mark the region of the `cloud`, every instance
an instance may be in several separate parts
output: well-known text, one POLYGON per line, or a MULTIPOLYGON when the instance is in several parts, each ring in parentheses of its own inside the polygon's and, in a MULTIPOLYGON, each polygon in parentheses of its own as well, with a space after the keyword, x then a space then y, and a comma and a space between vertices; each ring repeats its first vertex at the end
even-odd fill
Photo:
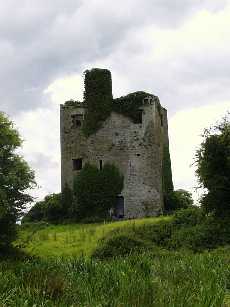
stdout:
POLYGON ((38 109, 35 111, 23 112, 13 117, 16 126, 23 138, 23 146, 20 152, 35 172, 38 188, 31 192, 33 196, 37 197, 40 199, 49 193, 60 192, 60 151, 59 128, 59 109, 53 104, 51 109, 38 109))
POLYGON ((20 1, 20 8, 15 0, 9 0, 0 2, 0 56, 1 62, 0 79, 1 85, 0 89, 1 109, 11 115, 25 140, 22 152, 36 172, 38 184, 43 187, 34 193, 40 197, 49 192, 60 191, 59 113, 58 104, 71 98, 82 100, 82 73, 85 69, 93 67, 102 67, 111 69, 113 80, 113 92, 116 97, 138 90, 144 90, 158 95, 162 104, 169 110, 172 160, 176 187, 192 188, 194 181, 194 173, 188 166, 192 161, 192 153, 195 147, 201 140, 194 135, 199 135, 204 125, 202 118, 211 122, 214 114, 218 115, 229 106, 230 97, 229 86, 230 43, 229 39, 230 15, 230 0, 148 0, 144 1, 138 0, 117 1, 107 0, 67 0, 46 1, 24 0, 20 1), (187 130, 183 136, 185 126, 187 130))
POLYGON ((165 29, 154 25, 147 26, 136 31, 133 36, 122 42, 113 54, 102 60, 95 61, 91 66, 108 67, 116 74, 116 79, 113 83, 113 90, 116 95, 124 94, 131 91, 142 90, 153 93, 159 96, 162 103, 169 111, 170 115, 181 109, 216 103, 230 99, 230 93, 228 89, 230 70, 227 64, 230 60, 230 44, 228 32, 230 25, 230 4, 223 10, 215 11, 201 10, 194 14, 178 28, 165 29), (120 81, 117 86, 116 82, 119 78, 126 79, 124 87, 120 86, 120 81), (122 94, 119 88, 122 88, 122 94))
POLYGON ((76 75, 70 75, 56 80, 48 86, 48 88, 43 92, 46 94, 50 95, 51 101, 56 104, 58 105, 62 104, 66 101, 72 99, 82 101, 83 99, 83 94, 84 88, 83 77, 82 75, 78 75, 74 74, 76 75))
MULTIPOLYGON (((43 1, 20 1, 20 8, 15 0, 0 3, 0 53, 1 63, 0 82, 5 85, 0 88, 1 109, 11 114, 40 107, 49 108, 49 103, 43 93, 46 88, 58 78, 62 78, 69 74, 81 73, 86 64, 101 60, 116 53, 119 49, 124 47, 126 41, 132 42, 135 38, 136 32, 145 30, 147 26, 154 26, 166 28, 178 27, 185 22, 186 18, 190 17, 202 8, 213 11, 222 9, 227 1, 219 0, 200 1, 196 0, 175 0, 172 5, 172 0, 163 1, 157 0, 153 1, 129 0, 124 2, 107 0, 75 1, 71 0, 67 2, 63 0, 55 1, 55 5, 51 2, 43 1)), ((137 42, 133 46, 138 52, 140 57, 142 51, 137 42)), ((124 54, 128 57, 130 48, 125 46, 124 54)))
POLYGON ((199 186, 198 185, 195 175, 195 165, 193 165, 196 151, 199 147, 202 141, 202 134, 205 128, 208 128, 214 125, 224 117, 230 109, 230 101, 228 102, 224 102, 208 106, 199 107, 177 112, 169 121, 169 127, 170 149, 172 165, 172 170, 175 189, 183 188, 191 191, 195 199, 197 199, 199 194, 197 194, 194 188, 199 186))

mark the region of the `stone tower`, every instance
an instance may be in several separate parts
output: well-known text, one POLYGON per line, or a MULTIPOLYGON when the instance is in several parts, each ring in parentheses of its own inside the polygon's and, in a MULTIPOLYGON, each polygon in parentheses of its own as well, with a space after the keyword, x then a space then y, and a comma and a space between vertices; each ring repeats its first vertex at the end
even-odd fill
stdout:
MULTIPOLYGON (((133 218, 149 216, 155 216, 161 214, 163 209, 163 198, 164 174, 165 153, 168 149, 168 135, 167 110, 161 107, 158 97, 153 95, 142 92, 136 92, 120 98, 112 100, 112 109, 109 115, 102 123, 99 129, 87 137, 83 132, 84 123, 88 108, 87 101, 83 102, 69 101, 60 106, 61 148, 61 174, 62 190, 66 183, 72 188, 74 176, 78 174, 86 162, 96 165, 100 170, 107 161, 117 166, 124 177, 124 187, 121 194, 117 198, 117 204, 115 210, 115 215, 126 218, 133 218), (123 103, 127 97, 131 100, 141 93, 142 98, 136 111, 135 121, 124 112, 118 112, 116 103, 123 103)), ((167 165, 171 177, 171 172, 170 155, 167 165)))

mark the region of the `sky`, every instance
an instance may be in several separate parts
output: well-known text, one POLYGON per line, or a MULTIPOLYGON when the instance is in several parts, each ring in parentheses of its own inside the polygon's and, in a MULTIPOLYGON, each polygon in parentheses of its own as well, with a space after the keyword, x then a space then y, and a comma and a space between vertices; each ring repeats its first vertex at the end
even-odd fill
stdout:
POLYGON ((59 128, 59 105, 69 99, 82 100, 84 70, 95 67, 111 69, 113 84, 113 96, 118 97, 140 89, 158 96, 162 104, 168 111, 170 147, 174 185, 176 189, 182 188, 191 191, 196 198, 197 181, 195 175, 194 156, 202 140, 201 136, 203 129, 214 124, 223 117, 230 108, 230 0, 64 0, 20 0, 0 1, 0 82, 0 110, 9 115, 24 140, 23 147, 20 152, 35 171, 38 186, 32 193, 38 200, 48 194, 60 191, 60 151, 59 128))

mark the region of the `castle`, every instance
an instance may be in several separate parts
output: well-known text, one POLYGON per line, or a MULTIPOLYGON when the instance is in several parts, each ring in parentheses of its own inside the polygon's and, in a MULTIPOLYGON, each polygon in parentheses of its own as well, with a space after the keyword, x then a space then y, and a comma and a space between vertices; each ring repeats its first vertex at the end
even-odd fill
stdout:
POLYGON ((144 92, 136 92, 117 99, 112 99, 112 80, 109 70, 94 69, 87 71, 85 83, 85 100, 81 102, 71 100, 60 106, 61 159, 61 172, 62 190, 67 183, 72 188, 74 176, 78 174, 86 162, 96 165, 100 170, 106 162, 117 166, 124 177, 124 187, 121 194, 117 196, 117 202, 114 213, 117 217, 132 218, 160 215, 163 210, 163 196, 168 184, 172 184, 168 134, 167 111, 160 104, 158 97, 144 92), (110 110, 102 119, 99 112, 100 125, 90 134, 86 135, 83 128, 86 120, 91 123, 89 111, 94 106, 95 110, 102 110, 107 108, 107 103, 111 106, 110 110), (99 76, 99 84, 94 80, 99 76), (103 85, 107 82, 108 86, 103 85), (103 99, 103 105, 100 104, 103 99))

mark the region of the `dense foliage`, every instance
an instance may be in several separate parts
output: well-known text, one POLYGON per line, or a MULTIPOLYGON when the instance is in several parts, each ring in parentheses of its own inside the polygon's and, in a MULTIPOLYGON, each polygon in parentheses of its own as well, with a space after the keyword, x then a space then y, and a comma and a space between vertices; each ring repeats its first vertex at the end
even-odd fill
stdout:
POLYGON ((28 189, 33 187, 34 183, 34 174, 22 157, 16 153, 16 150, 21 147, 22 141, 16 129, 14 129, 13 124, 4 114, 0 112, 0 249, 9 245, 15 235, 15 225, 16 221, 20 216, 24 207, 27 203, 32 201, 32 197, 27 192, 28 189))
POLYGON ((166 193, 168 194, 164 194, 164 207, 165 213, 169 213, 175 211, 175 210, 184 209, 191 207, 193 204, 192 194, 189 192, 183 189, 177 189, 179 190, 171 191, 170 190, 166 193))
POLYGON ((83 131, 86 136, 88 136, 96 132, 100 128, 103 121, 110 115, 112 107, 112 83, 111 74, 109 70, 105 69, 94 68, 94 69, 85 71, 85 76, 84 83, 85 87, 84 96, 84 102, 86 103, 87 109, 84 122, 83 131))
POLYGON ((201 202, 206 211, 215 213, 215 215, 220 216, 230 215, 230 124, 226 117, 221 123, 209 129, 205 130, 203 137, 204 139, 199 150, 196 153, 196 160, 197 168, 196 173, 198 177, 200 185, 207 190, 201 201, 201 202))
POLYGON ((92 222, 97 220, 101 220, 108 217, 108 210, 112 208, 116 201, 116 197, 121 191, 123 187, 123 177, 115 166, 110 164, 105 164, 102 170, 98 170, 96 166, 86 164, 79 174, 75 178, 73 187, 73 191, 67 184, 61 193, 56 194, 54 193, 46 196, 43 201, 37 202, 23 218, 22 223, 45 221, 53 223, 63 222, 67 220, 72 221, 78 221, 84 219, 85 221, 92 222))
POLYGON ((229 219, 217 220, 210 216, 206 216, 201 208, 195 207, 179 210, 172 219, 159 221, 159 223, 145 224, 138 227, 130 227, 130 229, 122 229, 118 231, 115 229, 111 232, 101 239, 100 243, 95 251, 94 250, 93 256, 100 259, 106 259, 117 256, 123 256, 137 250, 140 252, 144 250, 154 250, 158 247, 170 250, 175 250, 186 249, 195 252, 200 252, 208 249, 212 249, 230 244, 230 234, 229 219), (121 242, 127 242, 124 244, 121 242))
MULTIPOLYGON (((158 98, 153 95, 142 91, 138 91, 119 98, 113 99, 112 94, 112 83, 111 74, 109 70, 105 69, 93 68, 93 69, 85 71, 85 76, 84 83, 85 87, 84 96, 84 102, 87 107, 87 109, 84 122, 83 131, 86 136, 88 136, 96 132, 100 128, 102 124, 110 115, 112 111, 122 114, 127 117, 128 117, 135 123, 139 123, 139 118, 140 116, 138 112, 139 108, 144 104, 144 99, 151 96, 154 100, 158 98)), ((65 103, 69 105, 73 105, 77 102, 71 101, 65 103)), ((159 113, 161 111, 161 107, 159 101, 157 105, 159 113)))
POLYGON ((22 223, 29 222, 37 222, 42 220, 45 221, 55 222, 59 221, 63 218, 64 208, 62 207, 61 200, 61 193, 57 194, 53 193, 54 194, 47 195, 44 199, 43 201, 40 201, 36 203, 22 219, 22 223))
POLYGON ((134 123, 138 122, 138 111, 140 108, 144 103, 144 99, 147 97, 154 97, 153 95, 142 91, 138 91, 138 92, 131 93, 125 96, 122 96, 113 100, 113 103, 112 110, 123 115, 130 118, 134 123))
POLYGON ((123 187, 123 177, 115 166, 110 164, 105 164, 101 171, 95 166, 88 164, 86 164, 79 174, 75 177, 74 184, 74 191, 77 203, 78 216, 81 218, 85 218, 94 216, 105 217, 108 215, 108 210, 114 206, 116 201, 116 197, 121 191, 123 187))

